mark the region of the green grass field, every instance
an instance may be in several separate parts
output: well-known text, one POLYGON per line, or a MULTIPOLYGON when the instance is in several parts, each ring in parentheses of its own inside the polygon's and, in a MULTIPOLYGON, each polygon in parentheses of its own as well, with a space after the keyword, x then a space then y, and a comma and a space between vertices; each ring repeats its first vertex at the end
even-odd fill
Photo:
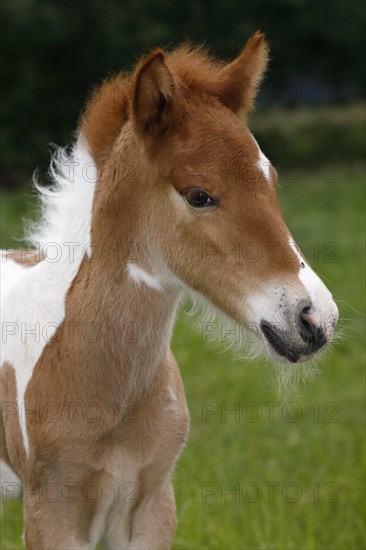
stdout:
MULTIPOLYGON (((295 181, 295 171, 288 172, 279 191, 284 216, 292 233, 317 272, 323 277, 339 304, 343 335, 323 361, 320 372, 289 405, 280 404, 274 388, 274 375, 271 367, 263 360, 239 362, 213 345, 203 343, 199 333, 185 317, 180 317, 175 328, 173 348, 182 372, 191 415, 191 431, 188 443, 178 463, 174 477, 178 516, 178 524, 174 549, 357 549, 365 548, 365 374, 364 320, 365 308, 364 236, 365 172, 360 166, 323 166, 320 172, 307 170, 295 181), (234 409, 237 415, 227 413, 234 409)), ((32 209, 32 201, 23 194, 13 195, 5 193, 2 200, 1 230, 3 243, 21 234, 21 217, 32 209)), ((4 505, 1 521, 0 548, 4 550, 21 549, 22 516, 21 503, 14 500, 4 505)))

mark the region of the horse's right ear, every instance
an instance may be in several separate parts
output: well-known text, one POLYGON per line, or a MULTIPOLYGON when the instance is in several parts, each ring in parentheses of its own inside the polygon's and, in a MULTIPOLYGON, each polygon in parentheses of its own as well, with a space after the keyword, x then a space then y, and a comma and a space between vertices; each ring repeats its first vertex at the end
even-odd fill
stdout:
POLYGON ((174 82, 173 77, 166 64, 164 55, 161 49, 156 49, 145 59, 140 64, 133 75, 130 92, 130 102, 129 109, 132 122, 135 130, 141 134, 157 134, 166 124, 166 112, 170 109, 174 94, 174 82))

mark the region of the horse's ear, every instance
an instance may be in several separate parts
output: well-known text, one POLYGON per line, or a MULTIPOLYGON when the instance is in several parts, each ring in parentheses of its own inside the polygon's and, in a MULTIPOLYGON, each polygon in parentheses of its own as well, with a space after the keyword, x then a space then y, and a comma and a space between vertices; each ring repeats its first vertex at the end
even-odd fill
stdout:
POLYGON ((140 64, 133 75, 130 93, 130 112, 132 121, 135 128, 138 132, 146 134, 153 134, 158 132, 165 125, 164 120, 164 114, 169 108, 173 98, 174 92, 174 82, 173 77, 166 64, 164 55, 161 49, 156 49, 145 59, 140 64))
POLYGON ((252 108, 257 91, 267 66, 268 58, 268 47, 266 43, 264 33, 257 31, 248 41, 241 53, 236 59, 221 69, 218 76, 219 85, 220 89, 219 94, 219 98, 222 103, 235 113, 244 112, 252 108))

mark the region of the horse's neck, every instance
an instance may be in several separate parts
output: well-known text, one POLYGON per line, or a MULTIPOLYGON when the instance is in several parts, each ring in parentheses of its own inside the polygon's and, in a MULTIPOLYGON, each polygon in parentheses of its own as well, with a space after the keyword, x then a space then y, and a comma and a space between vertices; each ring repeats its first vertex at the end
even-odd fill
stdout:
POLYGON ((180 292, 177 288, 166 289, 154 274, 148 259, 152 249, 140 251, 144 242, 147 249, 146 235, 149 231, 140 227, 138 221, 141 215, 139 201, 134 200, 135 185, 131 185, 129 167, 132 162, 143 162, 136 154, 134 142, 128 139, 130 134, 128 128, 120 138, 122 155, 118 165, 112 158, 104 166, 95 190, 91 230, 92 254, 91 261, 84 260, 77 277, 81 301, 76 296, 76 302, 82 303, 83 317, 89 320, 97 319, 97 324, 101 326, 101 338, 97 346, 92 346, 85 352, 91 354, 91 359, 97 368, 109 369, 108 376, 115 377, 116 385, 120 385, 128 398, 136 398, 136 392, 145 390, 152 382, 157 371, 166 358, 180 292), (133 243, 140 243, 136 259, 133 243), (95 362, 95 352, 99 358, 95 362))
POLYGON ((132 279, 125 265, 119 265, 119 273, 108 271, 108 262, 101 260, 94 263, 84 260, 69 298, 71 307, 76 316, 81 315, 88 323, 95 322, 97 338, 95 343, 84 345, 84 354, 91 355, 84 359, 101 373, 95 373, 97 379, 104 374, 119 392, 121 399, 134 400, 144 391, 148 391, 159 369, 167 357, 179 294, 177 290, 158 290, 151 288, 142 281, 138 283, 132 279))

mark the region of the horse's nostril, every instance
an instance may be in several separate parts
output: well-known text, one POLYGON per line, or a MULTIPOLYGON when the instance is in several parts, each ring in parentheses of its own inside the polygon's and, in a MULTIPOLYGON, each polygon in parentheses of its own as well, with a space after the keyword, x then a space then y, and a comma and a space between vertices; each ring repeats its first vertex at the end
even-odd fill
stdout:
POLYGON ((306 306, 308 307, 304 307, 300 313, 300 319, 302 324, 306 327, 310 326, 311 327, 319 327, 320 325, 320 316, 315 307, 311 306, 306 306))
POLYGON ((319 349, 321 347, 326 343, 326 340, 324 332, 321 326, 320 316, 316 309, 312 306, 307 306, 300 311, 300 316, 301 334, 304 340, 308 343, 310 347, 315 347, 319 349))

